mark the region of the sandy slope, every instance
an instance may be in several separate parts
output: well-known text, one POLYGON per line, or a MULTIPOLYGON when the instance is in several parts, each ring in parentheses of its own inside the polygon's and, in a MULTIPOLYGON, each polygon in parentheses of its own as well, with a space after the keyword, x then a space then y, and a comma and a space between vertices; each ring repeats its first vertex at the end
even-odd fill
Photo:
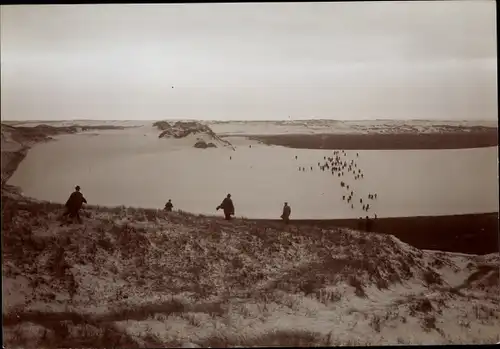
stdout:
POLYGON ((2 124, 1 127, 1 178, 2 187, 6 181, 7 181, 17 168, 17 166, 22 159, 26 156, 28 148, 35 143, 28 140, 23 140, 16 137, 17 133, 12 127, 2 124))
MULTIPOLYGON (((166 214, 152 210, 88 207, 84 225, 59 226, 58 218, 63 206, 24 198, 10 191, 8 187, 2 188, 2 224, 3 256, 2 274, 4 342, 7 347, 110 347, 229 346, 278 345, 297 346, 359 344, 495 343, 499 341, 500 316, 499 255, 475 256, 424 251, 413 248, 390 236, 366 234, 346 229, 323 229, 304 226, 286 228, 279 224, 241 220, 229 222, 214 218, 180 213, 166 214)), ((2 142, 11 143, 10 154, 20 153, 13 136, 2 128, 2 142)), ((2 162, 2 176, 12 162, 2 162)))
POLYGON ((177 346, 188 342, 203 346, 265 345, 487 343, 499 342, 500 314, 500 292, 498 274, 500 259, 498 255, 474 256, 424 251, 413 248, 390 236, 366 234, 344 229, 293 228, 242 220, 227 222, 214 218, 177 213, 168 216, 153 210, 88 208, 85 224, 60 227, 57 218, 62 208, 57 205, 4 197, 2 207, 4 320, 6 345, 49 346, 102 346, 106 345, 177 346))
POLYGON ((168 121, 158 121, 152 125, 161 131, 159 138, 173 140, 177 141, 181 140, 181 143, 185 143, 185 145, 189 145, 188 141, 192 142, 191 146, 204 149, 222 147, 234 148, 230 142, 221 138, 206 124, 196 121, 180 121, 176 122, 168 121))

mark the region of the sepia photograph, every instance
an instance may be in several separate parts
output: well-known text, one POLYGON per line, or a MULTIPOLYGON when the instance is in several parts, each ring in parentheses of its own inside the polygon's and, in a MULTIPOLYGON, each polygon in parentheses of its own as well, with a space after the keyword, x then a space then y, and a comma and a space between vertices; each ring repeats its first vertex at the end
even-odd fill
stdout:
POLYGON ((0 5, 1 79, 1 218, 3 347, 8 348, 148 348, 283 347, 490 344, 500 343, 500 279, 497 32, 495 0, 459 0, 451 1, 267 2, 33 5, 0 5))

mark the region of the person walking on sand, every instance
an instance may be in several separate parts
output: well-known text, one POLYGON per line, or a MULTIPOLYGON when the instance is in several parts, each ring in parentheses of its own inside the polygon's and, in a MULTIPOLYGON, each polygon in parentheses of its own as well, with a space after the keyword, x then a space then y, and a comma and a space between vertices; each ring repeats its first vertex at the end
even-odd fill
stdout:
POLYGON ((171 201, 171 199, 169 199, 167 203, 165 205, 164 210, 167 212, 172 212, 173 206, 173 205, 171 201))
POLYGON ((83 203, 87 203, 86 199, 80 191, 80 186, 77 185, 74 192, 70 196, 65 204, 66 210, 63 215, 63 219, 69 216, 69 218, 77 218, 78 223, 82 223, 79 213, 83 203))
POLYGON ((231 198, 231 194, 228 194, 227 196, 222 202, 216 209, 216 210, 223 209, 225 217, 225 220, 229 220, 231 219, 231 215, 234 215, 235 211, 233 202, 231 198))
POLYGON ((285 224, 287 224, 289 223, 289 219, 291 214, 291 208, 286 201, 284 204, 283 211, 281 217, 285 224))

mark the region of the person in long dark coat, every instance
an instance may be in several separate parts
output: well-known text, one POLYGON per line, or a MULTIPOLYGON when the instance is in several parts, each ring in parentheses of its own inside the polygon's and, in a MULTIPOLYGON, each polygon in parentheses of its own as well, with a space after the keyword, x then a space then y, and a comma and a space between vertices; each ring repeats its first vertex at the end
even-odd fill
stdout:
POLYGON ((222 202, 216 209, 216 210, 223 209, 225 217, 226 220, 230 220, 235 211, 233 202, 231 198, 231 194, 228 194, 227 196, 222 202))
POLYGON ((64 212, 63 217, 76 218, 79 223, 81 223, 82 222, 79 214, 79 211, 84 203, 87 203, 86 199, 80 191, 80 186, 76 186, 74 191, 70 196, 67 201, 65 205, 66 209, 65 214, 64 212))
POLYGON ((167 203, 166 202, 164 209, 166 210, 164 211, 171 212, 173 208, 173 205, 170 198, 167 203))
POLYGON ((290 219, 291 211, 291 207, 289 206, 287 202, 285 202, 283 207, 283 211, 281 217, 285 224, 288 224, 290 219))

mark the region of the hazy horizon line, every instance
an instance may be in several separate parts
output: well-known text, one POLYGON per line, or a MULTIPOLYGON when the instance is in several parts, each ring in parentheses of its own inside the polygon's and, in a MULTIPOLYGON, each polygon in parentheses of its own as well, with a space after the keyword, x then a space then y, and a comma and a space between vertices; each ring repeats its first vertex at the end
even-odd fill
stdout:
POLYGON ((163 118, 161 119, 30 119, 22 120, 2 119, 1 122, 15 122, 19 123, 28 122, 51 122, 74 121, 182 121, 186 120, 193 121, 200 121, 204 122, 208 121, 227 122, 270 122, 287 121, 291 122, 302 121, 331 121, 354 122, 362 121, 366 122, 373 121, 401 121, 405 122, 412 121, 449 121, 453 122, 462 121, 470 121, 474 122, 487 121, 499 121, 494 119, 425 119, 421 118, 405 119, 378 118, 374 119, 327 119, 323 118, 305 119, 208 119, 186 118, 173 118, 167 119, 163 118))

